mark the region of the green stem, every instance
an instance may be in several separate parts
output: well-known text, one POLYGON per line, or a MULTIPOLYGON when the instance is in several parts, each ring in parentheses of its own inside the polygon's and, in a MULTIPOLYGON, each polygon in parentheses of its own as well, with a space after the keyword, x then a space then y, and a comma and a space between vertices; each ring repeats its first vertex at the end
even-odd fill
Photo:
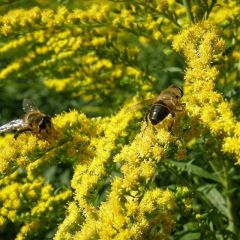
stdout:
POLYGON ((190 0, 183 0, 183 3, 185 7, 188 18, 190 22, 194 23, 194 19, 193 15, 191 11, 191 7, 190 0))
POLYGON ((228 225, 227 229, 233 233, 237 236, 238 236, 239 232, 238 228, 239 222, 236 209, 238 209, 237 203, 234 198, 234 193, 235 193, 234 189, 234 185, 232 181, 232 174, 230 173, 230 169, 231 167, 229 163, 229 160, 224 160, 220 161, 215 159, 215 161, 210 161, 210 165, 215 173, 218 173, 217 176, 223 187, 223 189, 222 193, 225 193, 226 207, 227 211, 228 225))
POLYGON ((238 223, 239 225, 237 213, 236 209, 237 209, 236 203, 234 197, 234 191, 233 189, 234 187, 232 183, 231 174, 229 174, 229 171, 230 169, 228 160, 225 160, 224 163, 224 170, 225 180, 223 183, 224 188, 225 186, 226 192, 226 201, 228 212, 228 230, 229 230, 234 233, 238 236, 238 223))
POLYGON ((207 20, 214 6, 217 2, 216 0, 212 0, 210 7, 207 9, 207 13, 206 18, 207 20))

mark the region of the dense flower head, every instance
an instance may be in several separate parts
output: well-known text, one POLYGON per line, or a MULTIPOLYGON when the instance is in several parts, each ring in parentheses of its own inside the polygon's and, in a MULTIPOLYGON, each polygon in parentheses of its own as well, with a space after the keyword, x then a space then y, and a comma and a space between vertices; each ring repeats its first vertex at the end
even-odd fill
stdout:
POLYGON ((1 228, 4 229, 9 222, 16 223, 21 223, 21 227, 19 228, 19 232, 16 237, 16 239, 23 239, 31 236, 34 231, 44 230, 45 226, 39 223, 49 221, 49 224, 52 224, 51 220, 53 220, 50 213, 54 212, 59 216, 63 215, 63 210, 57 206, 59 206, 67 201, 71 196, 71 190, 66 190, 62 191, 57 194, 53 194, 54 189, 51 185, 46 183, 43 177, 36 178, 32 181, 27 180, 24 175, 21 175, 17 170, 6 178, 0 180, 1 189, 0 194, 0 201, 1 209, 0 213, 1 219, 1 228), (40 220, 36 220, 37 217, 40 220))
POLYGON ((216 92, 214 88, 218 72, 216 67, 212 65, 214 55, 218 54, 223 48, 223 40, 218 37, 216 29, 208 23, 204 22, 190 28, 184 31, 174 39, 173 47, 178 51, 182 51, 186 58, 188 66, 185 77, 186 94, 185 97, 187 110, 194 116, 199 116, 201 121, 211 130, 212 134, 224 134, 227 136, 223 140, 224 143, 222 151, 227 153, 228 152, 235 153, 238 161, 239 151, 234 141, 238 141, 238 136, 232 138, 231 144, 227 139, 235 135, 234 133, 236 129, 237 123, 229 103, 225 100, 221 94, 216 92))

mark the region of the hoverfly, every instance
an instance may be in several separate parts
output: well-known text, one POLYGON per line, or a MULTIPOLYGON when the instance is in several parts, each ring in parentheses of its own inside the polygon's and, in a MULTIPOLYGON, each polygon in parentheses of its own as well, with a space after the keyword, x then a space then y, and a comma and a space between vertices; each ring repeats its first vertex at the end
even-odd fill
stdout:
POLYGON ((170 127, 170 132, 175 121, 175 116, 176 116, 175 112, 180 111, 184 109, 185 104, 181 103, 180 100, 182 98, 183 94, 183 90, 175 84, 173 84, 161 92, 159 96, 155 98, 146 100, 135 105, 133 108, 137 108, 147 103, 152 105, 151 106, 147 111, 145 115, 145 120, 148 124, 149 119, 151 123, 150 124, 155 125, 159 123, 165 119, 170 113, 173 117, 173 121, 170 127))
POLYGON ((0 127, 0 133, 11 132, 15 132, 14 138, 16 139, 20 133, 29 131, 38 134, 45 130, 48 135, 52 127, 51 118, 51 117, 39 111, 37 107, 35 105, 32 100, 28 99, 24 99, 23 102, 22 107, 25 113, 25 115, 21 118, 14 120, 13 120, 8 123, 1 126, 0 127))

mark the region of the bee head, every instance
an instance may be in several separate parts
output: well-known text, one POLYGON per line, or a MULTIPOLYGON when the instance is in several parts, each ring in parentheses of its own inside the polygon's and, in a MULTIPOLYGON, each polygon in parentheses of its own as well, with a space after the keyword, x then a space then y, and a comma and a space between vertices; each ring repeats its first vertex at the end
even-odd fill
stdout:
POLYGON ((39 131, 40 133, 41 131, 41 130, 45 129, 47 132, 47 128, 51 128, 52 123, 51 122, 51 117, 47 115, 46 115, 44 116, 43 116, 38 125, 39 131))

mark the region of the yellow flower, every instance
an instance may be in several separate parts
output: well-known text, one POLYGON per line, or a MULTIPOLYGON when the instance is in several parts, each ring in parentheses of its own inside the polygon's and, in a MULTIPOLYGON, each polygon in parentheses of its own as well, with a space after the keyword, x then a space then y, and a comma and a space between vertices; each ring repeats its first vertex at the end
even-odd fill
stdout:
POLYGON ((153 33, 153 37, 155 40, 159 40, 163 37, 162 36, 161 32, 158 31, 154 31, 153 33))
POLYGON ((104 37, 96 37, 92 39, 91 44, 94 46, 101 46, 106 44, 106 38, 104 37))
POLYGON ((97 70, 104 68, 109 69, 113 67, 111 66, 113 66, 111 61, 107 59, 103 59, 99 60, 96 64, 97 65, 95 65, 97 70))
POLYGON ((132 67, 127 67, 126 71, 127 69, 127 74, 130 76, 138 78, 138 76, 139 78, 141 74, 140 70, 137 69, 132 67))
POLYGON ((5 218, 1 216, 0 217, 0 225, 1 227, 5 225, 6 221, 6 218, 5 218))
POLYGON ((195 217, 197 220, 201 220, 203 216, 201 214, 197 213, 195 217))

